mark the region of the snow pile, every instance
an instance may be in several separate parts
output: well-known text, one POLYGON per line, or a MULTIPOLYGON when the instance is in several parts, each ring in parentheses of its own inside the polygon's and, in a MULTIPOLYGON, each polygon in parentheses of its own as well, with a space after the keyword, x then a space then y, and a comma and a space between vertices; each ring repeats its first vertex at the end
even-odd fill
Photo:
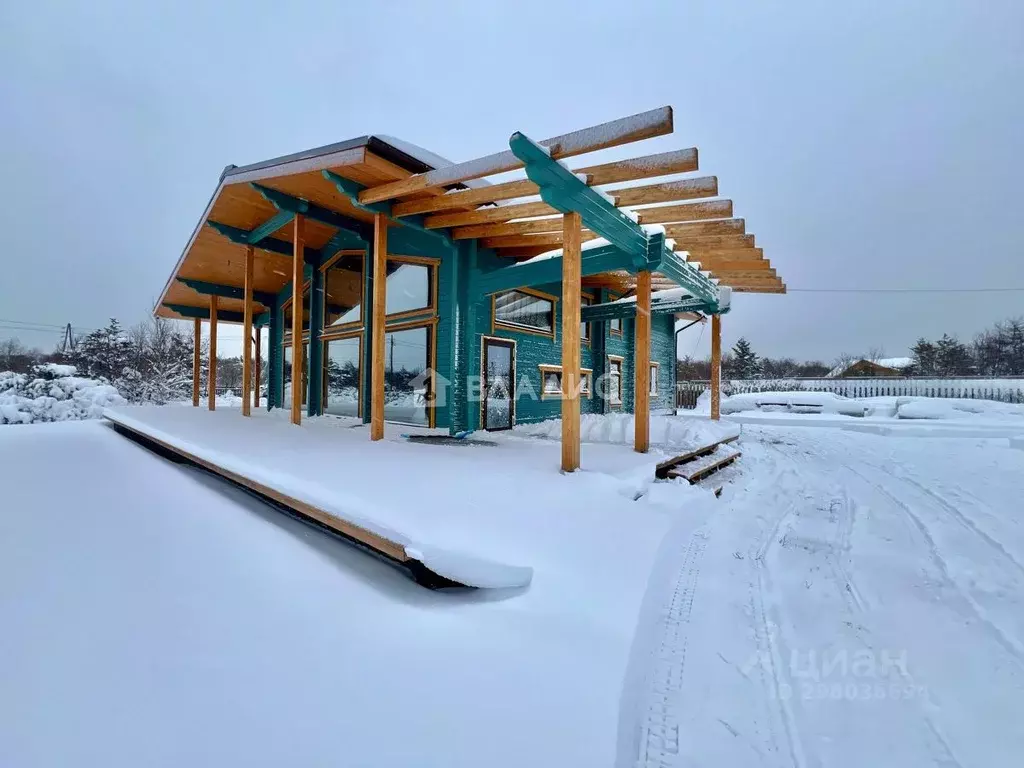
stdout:
POLYGON ((0 371, 0 424, 24 424, 102 418, 104 408, 122 405, 126 402, 114 387, 93 379, 78 377, 75 366, 48 363, 34 366, 31 375, 0 371))
POLYGON ((901 398, 895 398, 895 417, 902 419, 961 419, 977 416, 1001 418, 1006 417, 1024 418, 1024 406, 991 401, 936 398, 901 398))
POLYGON ((784 410, 797 413, 826 413, 862 417, 867 413, 867 407, 863 402, 846 398, 827 392, 775 392, 740 394, 724 398, 721 404, 721 414, 730 414, 756 410, 784 410))
MULTIPOLYGON (((691 419, 655 414, 650 418, 650 436, 652 444, 669 448, 694 448, 739 434, 738 426, 729 424, 715 423, 700 419, 691 419)), ((634 438, 634 415, 625 413, 581 414, 580 434, 582 443, 603 443, 632 445, 634 438)), ((561 440, 561 418, 556 418, 537 423, 517 425, 511 433, 518 436, 534 437, 561 440)))

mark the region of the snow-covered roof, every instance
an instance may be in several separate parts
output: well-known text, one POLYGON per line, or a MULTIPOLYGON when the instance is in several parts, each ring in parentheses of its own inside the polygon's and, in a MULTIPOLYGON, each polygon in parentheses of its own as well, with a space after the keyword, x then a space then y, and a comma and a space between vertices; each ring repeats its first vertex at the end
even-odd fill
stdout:
MULTIPOLYGON (((387 143, 396 149, 433 168, 442 168, 452 166, 454 162, 418 145, 387 134, 373 134, 376 138, 387 143)), ((467 180, 461 183, 464 187, 479 188, 490 186, 491 182, 482 178, 467 180)))
POLYGON ((826 374, 826 378, 835 378, 840 376, 852 367, 861 363, 869 363, 886 368, 897 370, 901 370, 910 367, 913 363, 913 359, 909 357, 892 357, 894 358, 861 359, 838 365, 826 374))

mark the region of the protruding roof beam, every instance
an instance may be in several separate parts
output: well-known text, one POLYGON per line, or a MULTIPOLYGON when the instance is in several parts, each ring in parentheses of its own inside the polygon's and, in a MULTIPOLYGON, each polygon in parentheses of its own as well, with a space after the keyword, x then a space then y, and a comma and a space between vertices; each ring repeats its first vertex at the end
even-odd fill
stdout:
MULTIPOLYGON (((200 307, 164 302, 163 307, 185 318, 194 319, 209 319, 210 315, 209 307, 200 307)), ((237 323, 241 324, 244 319, 242 312, 231 311, 218 309, 216 319, 220 322, 237 323)), ((270 318, 270 311, 262 313, 253 320, 254 327, 261 327, 268 323, 270 318)))
MULTIPOLYGON (((218 284, 200 280, 181 277, 177 277, 178 282, 203 295, 213 295, 224 298, 244 300, 246 291, 241 287, 218 284)), ((268 308, 272 307, 276 299, 276 293, 253 290, 253 299, 258 303, 268 308)))
MULTIPOLYGON (((486 294, 523 287, 561 282, 562 258, 561 253, 554 253, 536 259, 517 263, 482 274, 477 280, 477 288, 481 293, 486 294)), ((581 275, 586 276, 621 269, 635 269, 632 256, 611 244, 581 251, 581 275)))
MULTIPOLYGON (((698 170, 698 153, 695 147, 575 169, 573 173, 585 175, 590 186, 637 180, 698 170)), ((392 212, 394 216, 406 216, 415 214, 472 207, 493 202, 537 195, 538 191, 537 185, 527 179, 496 184, 480 188, 451 192, 431 198, 412 200, 395 203, 392 212)), ((711 177, 714 182, 713 190, 703 194, 694 194, 690 197, 707 197, 717 195, 717 180, 711 177)), ((709 179, 689 179, 695 188, 698 182, 703 182, 706 190, 709 179)), ((682 193, 666 199, 685 199, 682 193)))
POLYGON ((253 182, 250 186, 257 191, 272 204, 280 210, 289 212, 295 215, 302 215, 311 220, 350 232, 353 235, 367 242, 372 235, 372 225, 362 221, 331 210, 319 205, 267 187, 253 182))
MULTIPOLYGON (((249 245, 250 232, 240 228, 211 220, 207 220, 205 224, 233 242, 242 245, 249 245)), ((255 248, 281 256, 293 257, 293 244, 272 238, 264 238, 254 245, 255 248)), ((304 260, 306 264, 318 265, 320 261, 320 252, 316 249, 306 247, 304 251, 304 260)), ((365 243, 357 239, 351 247, 356 248, 365 247, 365 243)))
POLYGON ((290 211, 280 210, 276 214, 265 222, 254 229, 249 234, 249 244, 255 245, 275 232, 287 224, 293 219, 295 214, 290 211))
MULTIPOLYGON (((672 108, 664 107, 559 136, 540 142, 548 156, 555 159, 574 156, 670 133, 673 129, 672 108)), ((513 151, 505 151, 488 156, 415 175, 403 180, 388 183, 364 190, 359 196, 360 202, 367 204, 395 198, 432 187, 445 186, 523 167, 523 161, 513 151)))
MULTIPOLYGON (((594 322, 612 319, 636 317, 636 301, 621 300, 585 306, 581 308, 581 322, 594 322)), ((651 302, 651 314, 673 314, 681 312, 702 312, 705 308, 707 303, 689 296, 673 296, 669 298, 662 298, 658 296, 659 292, 655 291, 652 295, 651 302)))

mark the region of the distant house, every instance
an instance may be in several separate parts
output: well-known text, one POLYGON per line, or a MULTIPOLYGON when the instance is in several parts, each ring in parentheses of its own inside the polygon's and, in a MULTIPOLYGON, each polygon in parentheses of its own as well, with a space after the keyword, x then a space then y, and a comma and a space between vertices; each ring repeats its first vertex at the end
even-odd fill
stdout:
POLYGON ((848 364, 839 365, 827 374, 827 378, 881 377, 894 377, 906 375, 906 370, 913 364, 913 359, 909 357, 897 357, 895 358, 884 358, 873 360, 861 359, 848 364))

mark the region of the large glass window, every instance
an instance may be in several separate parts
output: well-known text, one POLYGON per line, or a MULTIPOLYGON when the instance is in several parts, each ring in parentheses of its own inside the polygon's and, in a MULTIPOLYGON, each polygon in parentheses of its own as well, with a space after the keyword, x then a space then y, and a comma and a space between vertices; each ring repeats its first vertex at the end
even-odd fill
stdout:
POLYGON ((498 294, 494 298, 494 324, 542 332, 554 335, 554 303, 551 299, 514 290, 498 294))
MULTIPOLYGON (((291 401, 292 393, 292 348, 290 343, 283 345, 283 385, 282 389, 283 397, 283 406, 288 407, 291 401)), ((308 361, 308 342, 303 347, 302 384, 302 402, 305 404, 308 392, 308 366, 305 361, 308 361)))
POLYGON ((357 323, 362 319, 361 310, 363 299, 363 270, 364 260, 362 252, 354 254, 342 254, 324 270, 325 298, 324 329, 351 323, 357 323))
POLYGON ((359 337, 335 339, 325 342, 324 369, 324 413, 333 415, 356 417, 360 416, 361 346, 359 337))
POLYGON ((386 315, 392 315, 433 308, 433 272, 434 266, 416 263, 408 263, 389 259, 387 268, 388 272, 386 290, 386 315))
POLYGON ((426 426, 429 422, 430 385, 428 369, 430 365, 430 340, 431 328, 427 326, 389 332, 385 334, 385 400, 384 415, 386 420, 426 426))

